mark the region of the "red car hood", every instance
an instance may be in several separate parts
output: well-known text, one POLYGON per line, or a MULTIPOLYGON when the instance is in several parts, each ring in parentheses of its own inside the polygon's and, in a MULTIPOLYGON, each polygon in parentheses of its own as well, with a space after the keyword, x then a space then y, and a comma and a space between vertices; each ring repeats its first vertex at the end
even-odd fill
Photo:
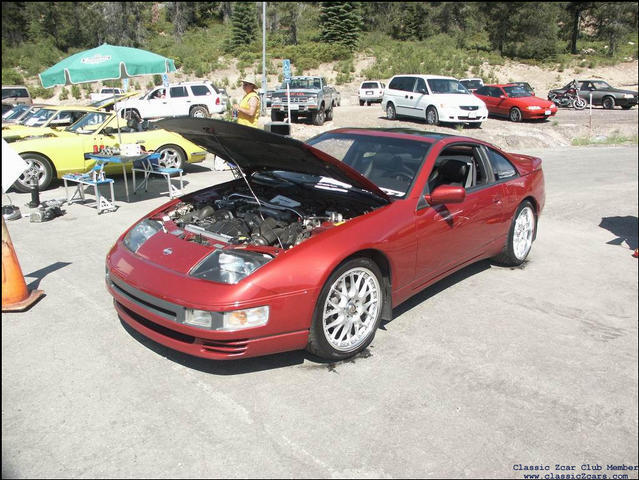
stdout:
POLYGON ((552 106, 554 102, 535 96, 531 96, 527 97, 510 97, 511 100, 515 102, 520 103, 525 106, 539 106, 543 108, 548 108, 552 106))
POLYGON ((331 178, 370 192, 390 202, 389 197, 377 186, 348 165, 313 147, 300 141, 254 128, 216 119, 190 118, 169 118, 154 123, 158 128, 173 131, 210 152, 240 166, 244 173, 248 176, 253 172, 261 170, 283 170, 331 178))

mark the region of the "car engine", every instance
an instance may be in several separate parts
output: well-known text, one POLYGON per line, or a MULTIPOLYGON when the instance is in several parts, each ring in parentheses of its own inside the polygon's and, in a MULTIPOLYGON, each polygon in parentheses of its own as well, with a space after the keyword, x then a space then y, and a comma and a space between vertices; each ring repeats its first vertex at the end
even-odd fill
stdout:
POLYGON ((287 249, 300 243, 316 234, 364 212, 355 213, 352 208, 332 208, 324 202, 311 202, 303 206, 300 202, 279 194, 267 201, 242 193, 232 193, 215 199, 184 201, 176 205, 174 209, 168 212, 168 216, 178 228, 193 235, 184 237, 191 241, 207 244, 212 240, 239 245, 271 246, 287 249))

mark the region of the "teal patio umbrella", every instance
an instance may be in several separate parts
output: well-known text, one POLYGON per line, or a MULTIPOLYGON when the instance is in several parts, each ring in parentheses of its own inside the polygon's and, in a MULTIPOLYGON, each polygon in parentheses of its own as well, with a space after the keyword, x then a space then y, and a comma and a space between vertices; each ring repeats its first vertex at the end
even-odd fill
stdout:
POLYGON ((151 52, 135 48, 110 45, 106 43, 98 47, 75 54, 59 62, 39 75, 43 87, 48 88, 59 85, 68 85, 134 77, 144 75, 165 74, 176 70, 173 60, 151 52))

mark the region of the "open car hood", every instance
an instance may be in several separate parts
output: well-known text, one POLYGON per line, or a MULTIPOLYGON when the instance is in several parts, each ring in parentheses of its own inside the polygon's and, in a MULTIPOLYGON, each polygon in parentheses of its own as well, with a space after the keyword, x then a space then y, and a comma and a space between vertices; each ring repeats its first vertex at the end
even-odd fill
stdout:
POLYGON ((159 128, 176 132, 185 138, 227 161, 238 164, 247 177, 254 172, 262 170, 283 170, 331 178, 370 192, 390 202, 389 198, 380 188, 349 166, 329 155, 309 145, 297 140, 258 129, 220 120, 199 118, 168 118, 153 123, 159 128))

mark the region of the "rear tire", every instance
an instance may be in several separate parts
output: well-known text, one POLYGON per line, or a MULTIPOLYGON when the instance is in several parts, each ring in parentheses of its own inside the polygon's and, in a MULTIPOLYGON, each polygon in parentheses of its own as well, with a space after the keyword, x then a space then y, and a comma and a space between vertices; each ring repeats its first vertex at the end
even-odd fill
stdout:
POLYGON ((332 108, 326 112, 326 118, 325 116, 326 121, 332 121, 333 119, 333 108, 332 108))
POLYGON ((602 101, 602 105, 604 109, 614 109, 615 105, 615 100, 613 97, 607 96, 605 97, 604 97, 602 101))
POLYGON ((533 206, 530 201, 525 201, 520 204, 513 217, 504 249, 499 255, 494 258, 497 262, 507 266, 517 266, 522 264, 526 259, 531 249, 535 236, 537 224, 537 220, 533 206))
POLYGON ((359 100, 359 105, 362 106, 366 103, 362 100, 359 100))
POLYGON ((190 112, 190 116, 194 118, 207 118, 209 117, 209 113, 206 107, 202 106, 195 106, 191 108, 190 112))
POLYGON ((371 343, 380 324, 384 298, 381 273, 377 265, 370 258, 360 257, 346 261, 331 274, 323 287, 317 301, 309 334, 307 350, 321 358, 334 361, 346 359, 362 351, 371 343))
POLYGON ((29 164, 27 168, 13 184, 15 190, 22 193, 28 193, 32 191, 32 182, 37 179, 39 192, 45 190, 52 183, 54 169, 50 161, 42 155, 34 153, 26 153, 19 155, 29 164))

